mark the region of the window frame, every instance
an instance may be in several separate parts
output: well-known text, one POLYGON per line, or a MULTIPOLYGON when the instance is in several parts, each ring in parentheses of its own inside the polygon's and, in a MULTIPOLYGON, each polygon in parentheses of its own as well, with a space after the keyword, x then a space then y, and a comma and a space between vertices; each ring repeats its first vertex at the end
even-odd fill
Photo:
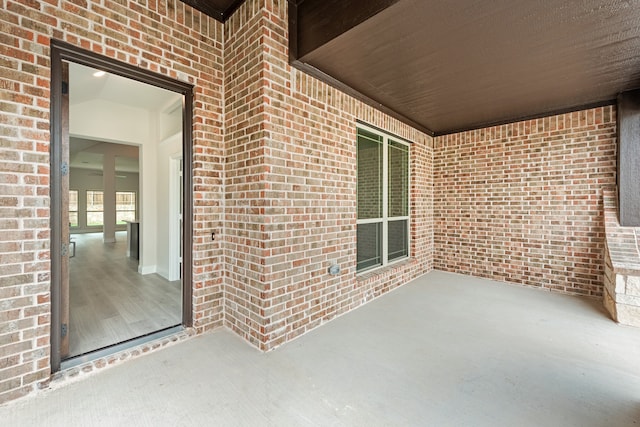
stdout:
POLYGON ((98 227, 104 227, 104 190, 85 190, 85 222, 87 228, 98 227), (103 199, 102 206, 102 210, 90 210, 89 206, 89 193, 101 193, 103 199), (90 224, 89 217, 89 213, 94 213, 97 212, 102 212, 102 222, 99 224, 90 224))
POLYGON ((80 191, 76 189, 68 189, 69 195, 69 224, 70 228, 79 228, 80 224, 79 212, 80 198, 79 200, 80 191), (75 206, 76 210, 71 210, 72 203, 71 202, 72 198, 70 194, 75 193, 75 206), (71 221, 71 214, 75 212, 76 222, 75 226, 71 221))
POLYGON ((120 223, 118 221, 118 212, 134 212, 134 218, 133 220, 137 219, 137 215, 138 199, 136 191, 116 191, 115 195, 116 197, 115 207, 116 217, 116 226, 121 226, 126 224, 126 222, 120 223), (118 194, 133 194, 133 209, 118 209, 118 194))
MULTIPOLYGON (((399 137, 393 135, 380 129, 358 122, 356 126, 356 144, 360 129, 381 137, 382 153, 382 217, 376 218, 358 219, 358 199, 356 195, 356 230, 358 225, 369 224, 382 224, 382 250, 380 256, 380 264, 378 264, 358 269, 357 252, 356 247, 356 274, 368 273, 377 269, 383 268, 405 260, 411 257, 411 235, 410 231, 411 217, 411 207, 410 203, 411 197, 411 143, 399 137), (406 147, 407 156, 406 185, 407 192, 406 201, 406 211, 407 215, 399 216, 389 217, 389 151, 390 141, 400 144, 406 147), (389 260, 389 222, 406 221, 406 235, 407 239, 406 256, 402 256, 389 260)), ((356 165, 356 173, 360 173, 356 165)), ((359 180, 356 177, 356 186, 359 180)), ((359 154, 356 147, 357 156, 359 154)))

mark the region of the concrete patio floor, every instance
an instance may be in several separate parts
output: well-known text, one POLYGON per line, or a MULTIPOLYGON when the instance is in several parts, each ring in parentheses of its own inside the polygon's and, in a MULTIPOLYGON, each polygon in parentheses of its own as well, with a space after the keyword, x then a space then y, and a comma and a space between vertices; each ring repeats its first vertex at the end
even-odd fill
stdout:
POLYGON ((617 325, 606 316, 600 301, 557 294, 448 273, 432 272, 271 352, 262 354, 225 329, 193 338, 96 373, 78 381, 0 407, 1 426, 458 426, 616 426, 640 426, 640 329, 617 325))

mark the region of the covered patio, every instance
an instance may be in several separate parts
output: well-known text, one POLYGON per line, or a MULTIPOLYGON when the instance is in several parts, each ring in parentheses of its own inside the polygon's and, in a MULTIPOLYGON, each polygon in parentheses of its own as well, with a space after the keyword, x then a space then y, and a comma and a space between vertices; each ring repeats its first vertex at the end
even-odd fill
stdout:
POLYGON ((56 383, 35 396, 0 407, 0 417, 4 425, 74 426, 121 425, 153 426, 206 425, 242 426, 329 425, 370 426, 395 425, 457 426, 632 426, 640 423, 640 329, 619 325, 608 317, 599 299, 577 297, 455 274, 434 271, 271 352, 261 353, 224 328, 194 337, 100 372, 56 383))

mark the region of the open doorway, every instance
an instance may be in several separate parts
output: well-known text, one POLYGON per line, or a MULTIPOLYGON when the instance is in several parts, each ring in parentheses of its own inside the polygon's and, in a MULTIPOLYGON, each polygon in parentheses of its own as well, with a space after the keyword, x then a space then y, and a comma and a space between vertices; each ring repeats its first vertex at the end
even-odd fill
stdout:
POLYGON ((60 42, 52 42, 52 335, 52 368, 57 371, 62 364, 119 346, 130 344, 191 323, 191 279, 190 266, 192 237, 191 202, 191 86, 86 52, 60 42))

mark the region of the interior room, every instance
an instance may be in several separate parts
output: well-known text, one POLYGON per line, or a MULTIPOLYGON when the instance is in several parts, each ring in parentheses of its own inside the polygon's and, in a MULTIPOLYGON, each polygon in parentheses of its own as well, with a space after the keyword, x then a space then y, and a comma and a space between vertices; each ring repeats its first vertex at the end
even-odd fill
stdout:
POLYGON ((182 309, 180 270, 180 195, 181 127, 180 118, 181 104, 178 95, 93 68, 69 63, 69 180, 68 184, 69 252, 69 320, 68 324, 69 348, 64 358, 67 364, 77 364, 93 353, 181 325, 182 309), (174 173, 164 173, 165 168, 174 173))

